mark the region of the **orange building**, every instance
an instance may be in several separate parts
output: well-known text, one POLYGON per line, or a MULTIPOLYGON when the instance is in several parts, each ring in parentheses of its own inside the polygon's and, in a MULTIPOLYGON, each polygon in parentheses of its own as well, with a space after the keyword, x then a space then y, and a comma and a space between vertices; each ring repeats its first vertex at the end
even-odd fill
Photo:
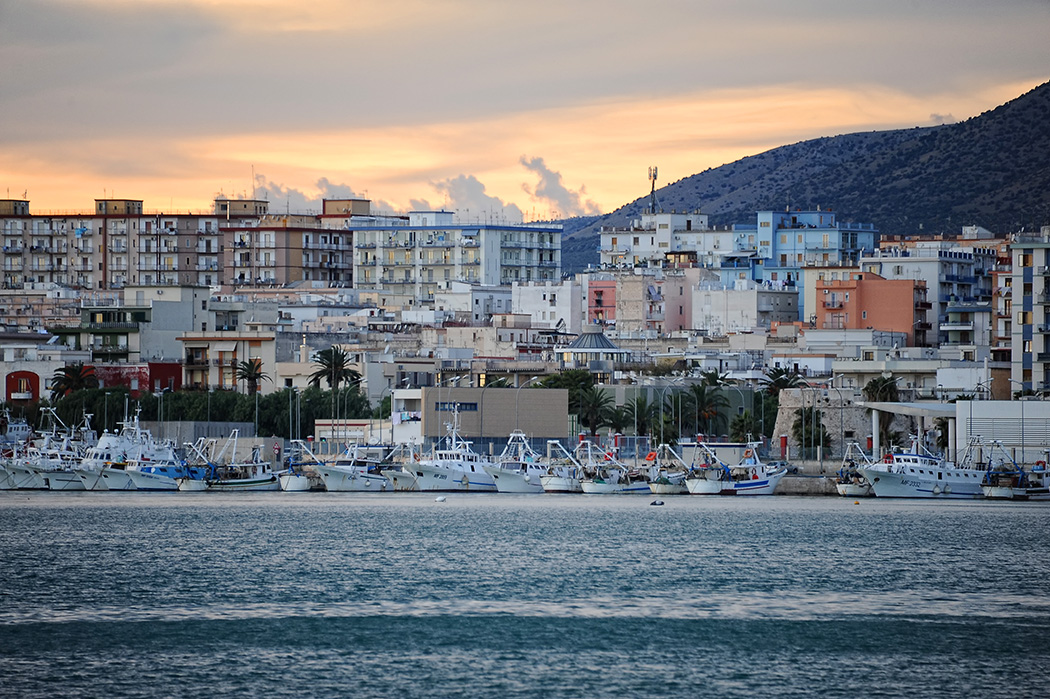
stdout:
POLYGON ((890 280, 872 272, 854 272, 845 280, 819 280, 816 284, 817 305, 816 309, 817 327, 828 329, 873 329, 907 334, 909 346, 927 346, 926 332, 932 327, 927 320, 927 312, 932 307, 928 301, 925 280, 890 280))

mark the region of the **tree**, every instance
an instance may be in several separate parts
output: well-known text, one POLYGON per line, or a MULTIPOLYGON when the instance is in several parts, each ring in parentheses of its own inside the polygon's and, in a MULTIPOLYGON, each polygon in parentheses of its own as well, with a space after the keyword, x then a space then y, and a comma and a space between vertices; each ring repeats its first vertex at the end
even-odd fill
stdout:
POLYGON ((754 439, 756 435, 760 434, 760 424, 757 418, 749 411, 744 411, 743 413, 735 417, 732 421, 729 432, 731 440, 737 442, 744 442, 750 439, 754 439))
POLYGON ((576 408, 576 413, 581 423, 586 425, 591 435, 596 435, 598 429, 605 424, 605 416, 612 403, 613 397, 597 386, 591 386, 578 393, 576 408))
POLYGON ((627 412, 636 428, 636 434, 639 436, 644 436, 649 434, 650 428, 654 422, 659 410, 659 406, 655 403, 649 401, 647 397, 643 395, 637 395, 634 399, 625 404, 627 412))
POLYGON ((766 377, 760 381, 767 392, 774 395, 779 394, 780 390, 788 388, 797 388, 802 386, 806 383, 803 378, 798 372, 779 367, 776 367, 767 372, 766 377))
POLYGON ((341 348, 334 345, 328 349, 322 350, 314 355, 314 364, 319 368, 309 376, 309 384, 315 387, 319 387, 322 380, 336 392, 341 384, 354 382, 360 379, 360 374, 350 366, 350 356, 341 348))
MULTIPOLYGON (((899 393, 896 380, 891 376, 879 376, 872 379, 863 387, 862 391, 866 401, 871 402, 899 402, 899 393)), ((893 437, 890 428, 894 417, 893 413, 882 411, 879 414, 879 431, 880 443, 885 446, 892 443, 893 437)))
POLYGON ((576 406, 579 402, 578 393, 594 385, 594 377, 586 370, 575 369, 549 375, 535 384, 536 387, 549 388, 564 388, 568 390, 568 406, 576 406))
POLYGON ((247 393, 250 395, 258 392, 260 382, 265 380, 269 381, 273 379, 263 371, 263 366, 261 358, 252 358, 245 361, 240 362, 236 365, 235 372, 235 378, 239 381, 245 381, 247 385, 247 393))
POLYGON ((702 383, 689 385, 688 398, 695 431, 699 434, 709 434, 716 433, 726 424, 729 402, 723 391, 708 383, 702 383))
POLYGON ((80 390, 98 387, 98 380, 92 367, 79 362, 57 369, 51 381, 51 398, 52 402, 80 390))
POLYGON ((621 405, 609 407, 604 417, 604 423, 617 433, 623 434, 628 426, 633 424, 632 415, 625 405, 621 405))
POLYGON ((716 369, 710 369, 712 370, 702 371, 699 376, 701 380, 701 385, 712 387, 723 387, 733 384, 733 380, 728 377, 728 372, 720 374, 716 369))

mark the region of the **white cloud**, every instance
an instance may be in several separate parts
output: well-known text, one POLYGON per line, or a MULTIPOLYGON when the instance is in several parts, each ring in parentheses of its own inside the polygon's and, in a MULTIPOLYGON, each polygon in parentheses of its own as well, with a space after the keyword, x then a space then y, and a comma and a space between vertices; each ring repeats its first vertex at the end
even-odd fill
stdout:
POLYGON ((594 202, 586 198, 586 189, 582 186, 577 192, 563 186, 561 173, 550 170, 546 165, 544 159, 539 157, 529 158, 522 156, 519 161, 526 169, 533 172, 539 177, 535 186, 522 185, 523 190, 528 193, 533 200, 551 206, 555 213, 551 218, 563 218, 575 216, 601 214, 600 207, 594 202))
POLYGON ((423 199, 413 199, 411 203, 413 208, 419 210, 450 209, 456 212, 460 220, 465 222, 480 221, 519 223, 523 221, 523 211, 516 205, 486 193, 486 186, 473 175, 461 175, 441 181, 431 182, 431 186, 444 197, 443 203, 435 204, 423 199))

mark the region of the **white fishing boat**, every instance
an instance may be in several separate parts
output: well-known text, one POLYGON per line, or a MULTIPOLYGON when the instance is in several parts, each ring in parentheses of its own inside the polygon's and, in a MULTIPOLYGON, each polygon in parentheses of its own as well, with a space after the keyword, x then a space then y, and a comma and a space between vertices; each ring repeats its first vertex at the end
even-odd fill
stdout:
POLYGON ((80 427, 75 430, 69 429, 59 418, 53 408, 43 408, 42 413, 49 426, 28 447, 23 458, 12 464, 13 475, 20 488, 38 489, 42 486, 48 489, 81 491, 86 489, 79 470, 86 449, 94 443, 95 433, 90 427, 91 414, 86 414, 80 427))
POLYGON ((843 459, 842 465, 837 473, 835 483, 838 494, 847 497, 874 497, 874 492, 871 485, 860 471, 860 466, 872 464, 870 460, 864 452, 859 443, 854 441, 847 444, 843 459))
POLYGON ((438 444, 429 457, 404 466, 415 478, 419 491, 445 491, 496 492, 495 480, 485 470, 484 466, 495 466, 494 462, 484 457, 473 450, 470 442, 462 439, 459 434, 458 410, 453 408, 452 422, 446 424, 447 432, 442 444, 438 444))
POLYGON ((514 430, 510 435, 507 443, 498 458, 495 465, 482 467, 495 481, 497 491, 503 493, 543 493, 544 489, 541 480, 547 471, 547 466, 540 454, 533 449, 526 434, 519 430, 514 430))
MULTIPOLYGON (((960 466, 922 450, 917 436, 913 436, 911 450, 886 453, 882 461, 859 467, 860 472, 872 486, 877 497, 914 498, 970 499, 983 497, 981 486, 985 470, 973 459, 965 458, 960 466)), ((975 441, 980 439, 975 437, 966 450, 971 453, 975 441)))
POLYGON ((33 431, 31 427, 23 416, 16 417, 12 416, 9 409, 4 408, 0 416, 0 430, 0 448, 6 449, 13 445, 19 444, 24 445, 30 438, 33 431))
POLYGON ((781 479, 787 472, 786 466, 763 463, 758 454, 759 442, 749 442, 739 462, 734 465, 730 465, 721 460, 707 444, 699 444, 696 452, 699 460, 686 480, 686 486, 691 495, 772 495, 781 479))
POLYGON ((580 480, 582 492, 586 494, 650 494, 649 481, 641 472, 632 469, 618 459, 612 450, 604 449, 586 439, 577 450, 576 455, 583 468, 584 477, 580 480))
MULTIPOLYGON (((208 470, 203 482, 206 490, 222 492, 258 491, 276 491, 280 489, 279 475, 270 463, 262 459, 260 445, 252 447, 250 457, 246 460, 238 460, 239 429, 234 429, 224 445, 214 454, 215 441, 199 442, 191 447, 208 470)), ((179 490, 202 490, 196 482, 188 478, 178 479, 179 490)))
POLYGON ((181 460, 175 454, 173 444, 155 439, 149 431, 141 427, 138 412, 133 419, 122 421, 119 433, 105 431, 94 448, 89 449, 78 470, 87 490, 149 490, 172 491, 177 489, 176 476, 180 471, 178 467, 181 460))
POLYGON ((670 445, 662 444, 655 450, 648 453, 645 458, 649 472, 649 489, 652 494, 663 495, 688 494, 688 490, 685 483, 688 473, 688 466, 682 458, 670 445))
POLYGON ((293 440, 294 447, 301 455, 293 461, 293 470, 300 469, 307 479, 316 478, 319 485, 325 490, 332 492, 384 492, 394 490, 393 483, 380 471, 384 462, 366 447, 357 443, 348 444, 343 451, 330 460, 326 460, 315 454, 309 449, 308 445, 300 440, 293 440))
POLYGON ((541 486, 545 493, 582 493, 583 468, 573 453, 569 453, 558 440, 547 440, 546 469, 540 478, 541 486))

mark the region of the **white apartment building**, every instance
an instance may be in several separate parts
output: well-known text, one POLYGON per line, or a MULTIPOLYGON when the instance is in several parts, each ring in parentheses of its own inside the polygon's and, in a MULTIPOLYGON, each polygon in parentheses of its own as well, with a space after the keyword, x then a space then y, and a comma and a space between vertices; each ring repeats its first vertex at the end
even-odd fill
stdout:
POLYGON ((789 323, 796 321, 798 313, 798 292, 794 289, 789 290, 774 288, 767 283, 759 283, 749 280, 738 280, 732 287, 702 282, 693 291, 692 318, 692 329, 705 330, 711 335, 723 335, 733 332, 746 332, 758 329, 769 329, 774 322, 789 323))
POLYGON ((456 223, 452 211, 418 211, 410 213, 406 220, 401 217, 368 218, 351 217, 347 224, 353 236, 353 278, 355 287, 377 289, 411 298, 410 305, 422 304, 432 308, 441 283, 458 282, 495 286, 537 280, 558 280, 561 275, 561 226, 517 225, 484 223, 468 224, 456 223))
POLYGON ((536 328, 556 329, 560 331, 575 334, 580 334, 584 322, 583 285, 575 280, 514 283, 511 288, 513 313, 526 314, 531 317, 531 325, 536 328))
MULTIPOLYGON (((875 254, 861 257, 860 266, 862 272, 873 272, 887 279, 925 280, 929 301, 932 305, 938 326, 948 324, 948 304, 991 304, 992 296, 991 274, 997 263, 997 251, 990 245, 986 247, 973 246, 963 247, 954 241, 934 240, 930 241, 917 241, 885 247, 875 254)), ((947 329, 940 329, 935 344, 947 342, 949 337, 947 329)))

